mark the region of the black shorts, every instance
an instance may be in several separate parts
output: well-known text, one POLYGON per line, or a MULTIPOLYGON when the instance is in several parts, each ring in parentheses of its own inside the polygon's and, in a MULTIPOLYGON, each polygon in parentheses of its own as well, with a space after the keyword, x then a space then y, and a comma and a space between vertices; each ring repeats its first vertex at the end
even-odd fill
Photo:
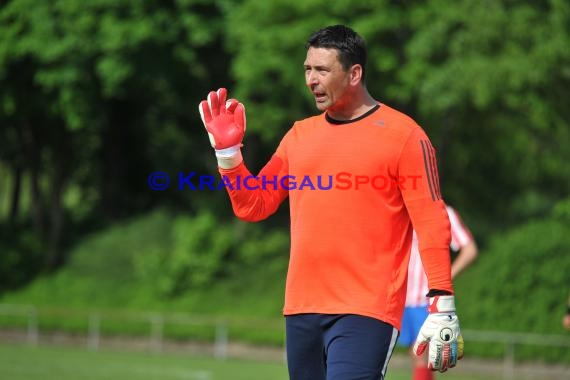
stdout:
POLYGON ((393 326, 374 318, 349 314, 299 314, 286 316, 286 340, 287 360, 290 380, 383 380, 386 372, 387 366, 398 337, 398 331, 393 326))

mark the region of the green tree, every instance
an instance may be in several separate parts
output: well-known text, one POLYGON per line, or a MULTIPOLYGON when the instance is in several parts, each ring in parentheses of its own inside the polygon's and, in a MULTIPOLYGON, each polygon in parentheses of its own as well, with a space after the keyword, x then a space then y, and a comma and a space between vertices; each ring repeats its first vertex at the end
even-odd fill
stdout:
POLYGON ((406 61, 400 70, 399 81, 392 89, 393 96, 416 103, 422 119, 437 137, 445 189, 449 198, 463 205, 480 220, 487 218, 492 228, 517 223, 529 217, 546 214, 557 200, 568 194, 570 173, 570 150, 565 142, 570 140, 570 112, 566 104, 570 82, 570 4, 566 1, 459 1, 451 3, 435 0, 421 3, 410 12, 410 28, 413 32, 406 46, 406 61))
MULTIPOLYGON (((204 133, 200 128, 188 128, 199 123, 195 104, 214 81, 226 79, 225 54, 221 46, 221 13, 216 5, 204 0, 154 1, 141 2, 100 0, 95 1, 65 0, 38 3, 28 0, 12 0, 0 6, 0 115, 2 146, 0 160, 10 171, 12 187, 9 210, 5 218, 11 224, 32 225, 42 245, 44 269, 57 268, 64 260, 64 243, 79 232, 77 223, 101 221, 127 216, 147 209, 162 200, 145 185, 148 174, 157 169, 183 170, 197 163, 203 168, 199 157, 209 152, 192 137, 204 133), (29 194, 30 210, 20 207, 23 198, 29 194)), ((197 202, 186 196, 187 203, 197 202)))

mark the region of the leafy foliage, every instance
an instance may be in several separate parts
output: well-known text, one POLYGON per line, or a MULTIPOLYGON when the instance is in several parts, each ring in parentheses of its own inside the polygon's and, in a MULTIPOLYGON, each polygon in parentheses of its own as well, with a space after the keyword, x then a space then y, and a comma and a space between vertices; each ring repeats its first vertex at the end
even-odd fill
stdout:
MULTIPOLYGON (((481 330, 561 334, 563 330, 561 320, 565 312, 565 301, 568 295, 568 274, 570 270, 570 258, 566 253, 570 251, 570 238, 567 233, 570 220, 567 215, 557 211, 547 219, 531 221, 504 234, 493 238, 489 248, 473 267, 458 279, 456 289, 458 296, 458 310, 460 314, 463 328, 481 330)), ((546 359, 563 359, 552 352, 540 356, 546 359)), ((560 203, 560 209, 567 209, 568 201, 560 203)), ((482 348, 477 354, 482 355, 487 350, 482 348)), ((532 355, 536 355, 536 350, 532 350, 532 355)), ((567 361, 570 357, 564 356, 567 361)))
POLYGON ((405 48, 407 60, 399 72, 402 91, 395 91, 393 96, 415 100, 422 119, 434 135, 436 144, 439 148, 445 189, 450 200, 472 210, 477 219, 496 220, 495 227, 521 222, 520 218, 543 215, 561 197, 568 193, 568 182, 561 179, 570 177, 569 150, 560 145, 570 137, 567 126, 570 114, 563 101, 569 84, 570 51, 566 48, 570 42, 570 6, 564 1, 529 2, 458 1, 451 4, 441 1, 429 1, 411 10, 410 25, 413 33, 405 48), (535 198, 538 202, 527 202, 535 198))
MULTIPOLYGON (((112 226, 87 238, 72 251, 70 260, 66 267, 53 276, 41 278, 13 296, 7 295, 1 302, 14 302, 12 296, 42 306, 115 308, 119 307, 148 308, 154 305, 175 307, 190 302, 196 307, 193 299, 202 300, 200 293, 215 292, 218 284, 228 277, 238 279, 249 272, 255 273, 253 277, 238 281, 230 292, 248 293, 252 290, 263 292, 266 286, 280 293, 284 275, 283 269, 288 256, 289 240, 286 232, 279 230, 268 232, 260 225, 240 222, 226 224, 211 214, 205 213, 190 217, 184 215, 180 216, 164 210, 158 210, 144 216, 112 226), (268 284, 259 273, 259 268, 267 268, 268 284), (278 282, 271 276, 279 274, 278 282)), ((261 307, 273 311, 281 309, 280 297, 261 307)), ((197 308, 211 311, 209 301, 197 308)), ((246 310, 250 310, 251 305, 245 305, 246 310)), ((256 298, 252 292, 248 297, 256 298)), ((222 287, 222 293, 229 291, 222 287)))
MULTIPOLYGON (((188 103, 197 104, 212 78, 227 78, 219 45, 221 29, 219 10, 208 1, 198 0, 156 2, 58 0, 37 5, 27 0, 15 0, 0 5, 0 101, 1 145, 0 164, 5 165, 14 179, 9 202, 9 225, 22 224, 33 229, 45 254, 41 269, 54 270, 65 262, 65 248, 71 243, 64 229, 98 225, 146 210, 160 202, 155 193, 146 191, 144 179, 156 168, 182 170, 188 167, 198 170, 205 168, 196 157, 209 152, 206 144, 195 144, 192 136, 204 133, 198 128, 186 128, 199 122, 197 112, 189 111, 188 103), (215 51, 222 64, 210 65, 201 56, 215 51), (30 208, 22 209, 20 199, 30 193, 30 208), (74 202, 66 202, 71 191, 74 202), (195 152, 191 158, 187 151, 195 152)), ((193 199, 179 192, 167 199, 192 207, 193 199)))

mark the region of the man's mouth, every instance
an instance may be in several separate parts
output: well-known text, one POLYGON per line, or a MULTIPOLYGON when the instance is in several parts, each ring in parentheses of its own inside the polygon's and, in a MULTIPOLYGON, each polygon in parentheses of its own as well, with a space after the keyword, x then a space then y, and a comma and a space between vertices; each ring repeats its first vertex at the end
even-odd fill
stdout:
POLYGON ((324 102, 326 98, 326 93, 314 92, 315 100, 318 102, 324 102))

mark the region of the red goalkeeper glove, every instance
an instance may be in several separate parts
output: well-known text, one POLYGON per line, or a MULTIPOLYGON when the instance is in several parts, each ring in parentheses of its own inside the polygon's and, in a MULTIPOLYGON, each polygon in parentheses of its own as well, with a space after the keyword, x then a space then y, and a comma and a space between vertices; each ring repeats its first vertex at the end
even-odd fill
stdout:
POLYGON ((458 318, 455 313, 454 295, 441 295, 430 298, 428 307, 429 315, 421 328, 413 348, 413 353, 419 356, 428 348, 428 368, 434 371, 444 372, 449 368, 454 367, 459 359, 463 358, 464 342, 460 330, 458 318))
POLYGON ((215 150, 219 167, 226 169, 230 169, 237 166, 242 160, 241 150, 242 142, 246 128, 245 106, 234 99, 226 100, 227 92, 226 88, 220 88, 216 92, 212 91, 208 94, 207 100, 200 101, 199 110, 202 121, 208 133, 211 144, 215 150))

